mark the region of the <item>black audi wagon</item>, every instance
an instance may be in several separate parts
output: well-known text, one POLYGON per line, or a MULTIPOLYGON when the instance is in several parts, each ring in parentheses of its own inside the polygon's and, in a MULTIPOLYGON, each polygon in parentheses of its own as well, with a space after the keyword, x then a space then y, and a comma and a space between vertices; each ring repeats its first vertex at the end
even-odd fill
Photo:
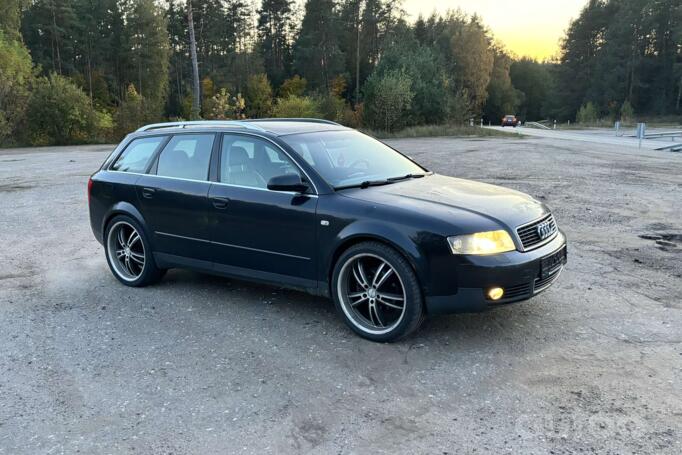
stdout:
POLYGON ((363 337, 377 341, 391 341, 415 331, 425 316, 440 313, 480 311, 528 299, 551 286, 566 263, 566 240, 548 207, 524 193, 492 185, 434 174, 405 155, 364 134, 329 121, 306 119, 268 119, 251 121, 208 121, 150 124, 125 137, 88 182, 90 221, 95 237, 103 244, 108 265, 116 278, 127 286, 144 286, 158 281, 169 268, 179 267, 299 289, 332 298, 349 327, 363 337))

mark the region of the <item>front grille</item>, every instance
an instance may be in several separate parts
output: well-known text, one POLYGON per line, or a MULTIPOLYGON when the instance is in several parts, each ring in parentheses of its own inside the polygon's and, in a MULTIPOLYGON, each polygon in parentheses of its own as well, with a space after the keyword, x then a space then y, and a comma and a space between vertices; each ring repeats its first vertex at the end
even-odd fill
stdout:
POLYGON ((544 243, 556 235, 557 229, 556 222, 551 214, 546 216, 529 224, 517 228, 517 233, 525 251, 538 246, 544 243), (545 223, 548 225, 548 231, 543 239, 537 227, 545 223))
POLYGON ((537 278, 534 282, 534 293, 540 292, 549 286, 559 275, 563 267, 558 267, 560 268, 550 275, 544 278, 537 278))

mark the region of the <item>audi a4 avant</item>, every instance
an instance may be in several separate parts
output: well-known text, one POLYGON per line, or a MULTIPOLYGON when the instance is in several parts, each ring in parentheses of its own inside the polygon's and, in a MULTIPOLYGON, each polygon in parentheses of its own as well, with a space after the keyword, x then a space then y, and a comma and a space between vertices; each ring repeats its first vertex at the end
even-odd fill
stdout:
POLYGON ((103 244, 109 268, 121 283, 133 287, 153 284, 170 268, 184 268, 299 289, 332 298, 350 329, 373 341, 391 341, 413 332, 428 314, 480 311, 528 299, 549 287, 557 279, 566 261, 566 240, 548 207, 526 194, 496 186, 436 174, 383 143, 354 130, 324 120, 270 119, 253 121, 181 122, 148 125, 125 137, 88 182, 90 222, 96 239, 103 244))

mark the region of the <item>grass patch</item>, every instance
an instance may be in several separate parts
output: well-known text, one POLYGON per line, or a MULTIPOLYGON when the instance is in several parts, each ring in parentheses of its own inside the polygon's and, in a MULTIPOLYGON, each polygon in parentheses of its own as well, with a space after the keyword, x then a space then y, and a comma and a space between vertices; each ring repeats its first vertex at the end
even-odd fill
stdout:
MULTIPOLYGON (((391 132, 376 130, 362 129, 363 132, 377 138, 382 139, 414 138, 427 137, 498 137, 503 136, 509 138, 512 131, 508 133, 490 129, 477 127, 452 125, 423 125, 410 127, 397 131, 391 132)), ((521 136, 518 133, 511 136, 521 136)))

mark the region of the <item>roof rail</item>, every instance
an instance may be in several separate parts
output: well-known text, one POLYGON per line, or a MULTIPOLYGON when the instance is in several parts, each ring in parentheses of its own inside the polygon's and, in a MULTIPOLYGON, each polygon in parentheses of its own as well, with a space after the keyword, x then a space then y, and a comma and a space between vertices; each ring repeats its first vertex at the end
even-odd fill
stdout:
POLYGON ((278 121, 299 122, 317 123, 334 125, 339 126, 343 126, 336 122, 330 120, 313 118, 261 118, 259 119, 249 119, 242 121, 246 123, 253 122, 274 122, 278 121))
POLYGON ((144 125, 135 131, 140 132, 149 131, 151 130, 167 128, 184 128, 196 126, 204 126, 208 127, 215 126, 238 127, 260 131, 265 131, 265 129, 254 124, 237 120, 203 120, 199 121, 189 121, 167 122, 144 125))

